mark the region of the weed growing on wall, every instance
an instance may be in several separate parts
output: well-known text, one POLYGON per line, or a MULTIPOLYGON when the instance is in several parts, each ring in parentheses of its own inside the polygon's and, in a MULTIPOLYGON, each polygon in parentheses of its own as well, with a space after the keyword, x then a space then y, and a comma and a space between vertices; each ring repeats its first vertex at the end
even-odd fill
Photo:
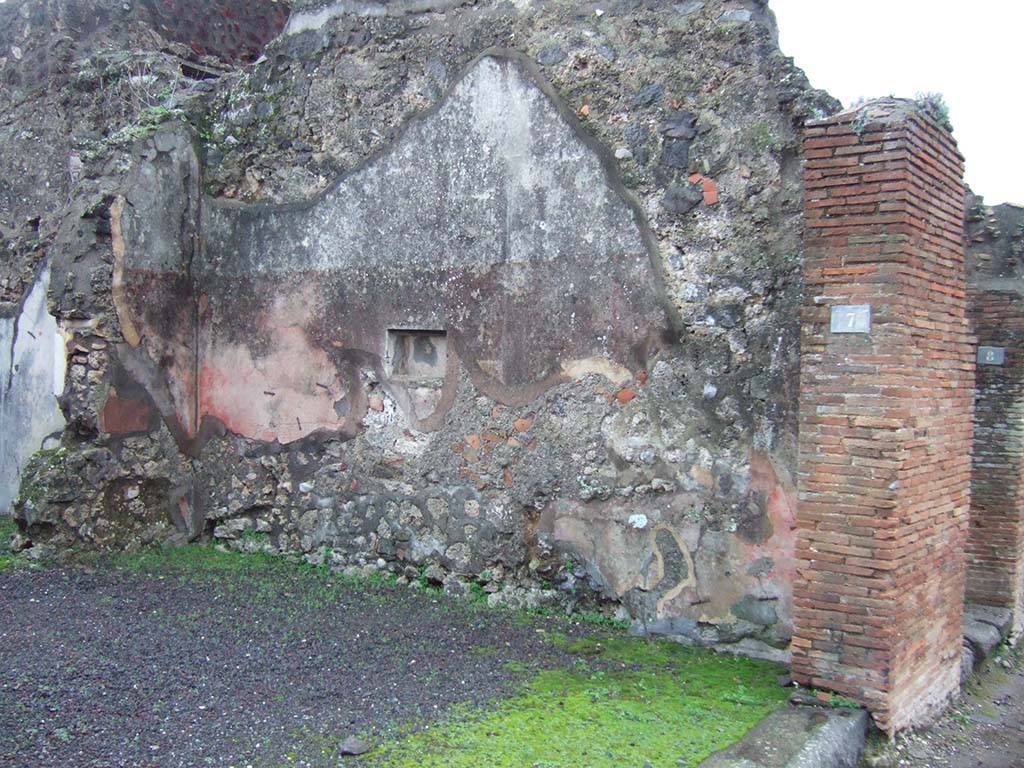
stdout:
POLYGON ((919 106, 928 114, 941 126, 948 131, 952 131, 953 127, 950 118, 949 108, 942 94, 940 93, 926 92, 924 93, 918 93, 915 98, 919 106))

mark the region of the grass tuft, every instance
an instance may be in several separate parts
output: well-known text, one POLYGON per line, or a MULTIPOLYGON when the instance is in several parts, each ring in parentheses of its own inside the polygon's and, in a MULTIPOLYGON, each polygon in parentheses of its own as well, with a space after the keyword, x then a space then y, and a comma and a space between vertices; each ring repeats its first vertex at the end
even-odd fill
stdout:
POLYGON ((28 564, 29 562, 22 554, 18 553, 12 552, 9 545, 11 538, 19 530, 13 518, 4 515, 0 515, 0 573, 16 566, 28 564))

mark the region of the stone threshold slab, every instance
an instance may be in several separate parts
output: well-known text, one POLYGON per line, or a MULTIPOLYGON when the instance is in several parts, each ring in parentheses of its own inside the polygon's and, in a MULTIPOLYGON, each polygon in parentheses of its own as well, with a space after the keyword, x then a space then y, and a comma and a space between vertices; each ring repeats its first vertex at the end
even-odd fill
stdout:
POLYGON ((712 755, 701 763, 697 768, 855 768, 864 744, 869 718, 866 710, 844 709, 830 709, 814 706, 790 705, 765 717, 739 742, 712 755))

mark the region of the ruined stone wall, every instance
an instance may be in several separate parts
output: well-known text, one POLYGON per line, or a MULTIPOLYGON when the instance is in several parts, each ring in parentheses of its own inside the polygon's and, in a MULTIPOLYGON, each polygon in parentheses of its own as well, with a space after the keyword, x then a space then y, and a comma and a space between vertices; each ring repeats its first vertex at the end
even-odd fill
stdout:
POLYGON ((987 207, 981 198, 969 195, 967 209, 967 253, 972 268, 969 290, 972 325, 978 344, 970 532, 967 543, 967 600, 1012 610, 1016 632, 1024 625, 1024 488, 1021 483, 1024 455, 1024 383, 1024 281, 1021 260, 1024 255, 1024 209, 1010 205, 987 207))
MULTIPOLYGON (((570 2, 419 0, 267 3, 13 0, 0 4, 0 437, 0 504, 12 503, 29 545, 125 547, 202 539, 365 571, 381 568, 464 592, 476 580, 497 604, 612 605, 639 630, 784 659, 794 627, 795 677, 864 700, 891 731, 927 716, 956 685, 970 406, 959 241, 958 155, 934 117, 905 102, 884 102, 811 128, 803 153, 804 126, 839 109, 778 51, 772 13, 757 0, 570 2), (874 303, 875 336, 839 338, 822 313, 840 294, 852 304, 874 303), (800 505, 797 509, 800 303, 807 321, 800 505), (810 255, 805 288, 801 237, 805 162, 810 255)), ((975 334, 1005 352, 1004 364, 980 368, 967 591, 980 602, 1021 606, 1024 527, 1019 481, 1020 209, 968 200, 968 259, 975 334)))
MULTIPOLYGON (((64 394, 66 455, 40 457, 29 470, 19 513, 37 541, 125 545, 177 535, 296 553, 315 560, 479 579, 502 600, 517 600, 524 585, 545 599, 611 598, 645 629, 708 642, 742 642, 755 651, 789 642, 793 569, 797 319, 800 291, 800 130, 804 121, 834 109, 777 50, 772 16, 761 3, 682 3, 475 3, 337 4, 299 16, 254 65, 224 73, 225 61, 161 35, 144 13, 94 33, 146 56, 122 60, 72 34, 61 82, 102 84, 105 97, 67 87, 69 119, 23 141, 62 190, 56 195, 13 186, 12 249, 33 267, 48 256, 55 270, 50 302, 59 323, 73 323, 74 368, 64 394), (100 128, 116 103, 120 123, 100 128)), ((50 96, 25 85, 17 119, 42 130, 50 96)), ((28 283, 12 257, 8 290, 16 296, 28 283)), ((22 64, 8 59, 4 77, 22 78, 22 64)), ((4 167, 20 168, 12 148, 4 167)))

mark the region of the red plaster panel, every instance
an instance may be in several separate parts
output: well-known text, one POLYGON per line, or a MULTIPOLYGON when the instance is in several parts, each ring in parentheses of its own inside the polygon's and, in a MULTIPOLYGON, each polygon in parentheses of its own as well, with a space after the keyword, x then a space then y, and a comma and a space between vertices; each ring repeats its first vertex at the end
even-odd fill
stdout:
POLYGON ((121 434, 146 431, 152 414, 152 409, 148 403, 142 400, 134 399, 120 399, 116 393, 111 393, 108 398, 100 415, 101 430, 108 434, 121 434))

